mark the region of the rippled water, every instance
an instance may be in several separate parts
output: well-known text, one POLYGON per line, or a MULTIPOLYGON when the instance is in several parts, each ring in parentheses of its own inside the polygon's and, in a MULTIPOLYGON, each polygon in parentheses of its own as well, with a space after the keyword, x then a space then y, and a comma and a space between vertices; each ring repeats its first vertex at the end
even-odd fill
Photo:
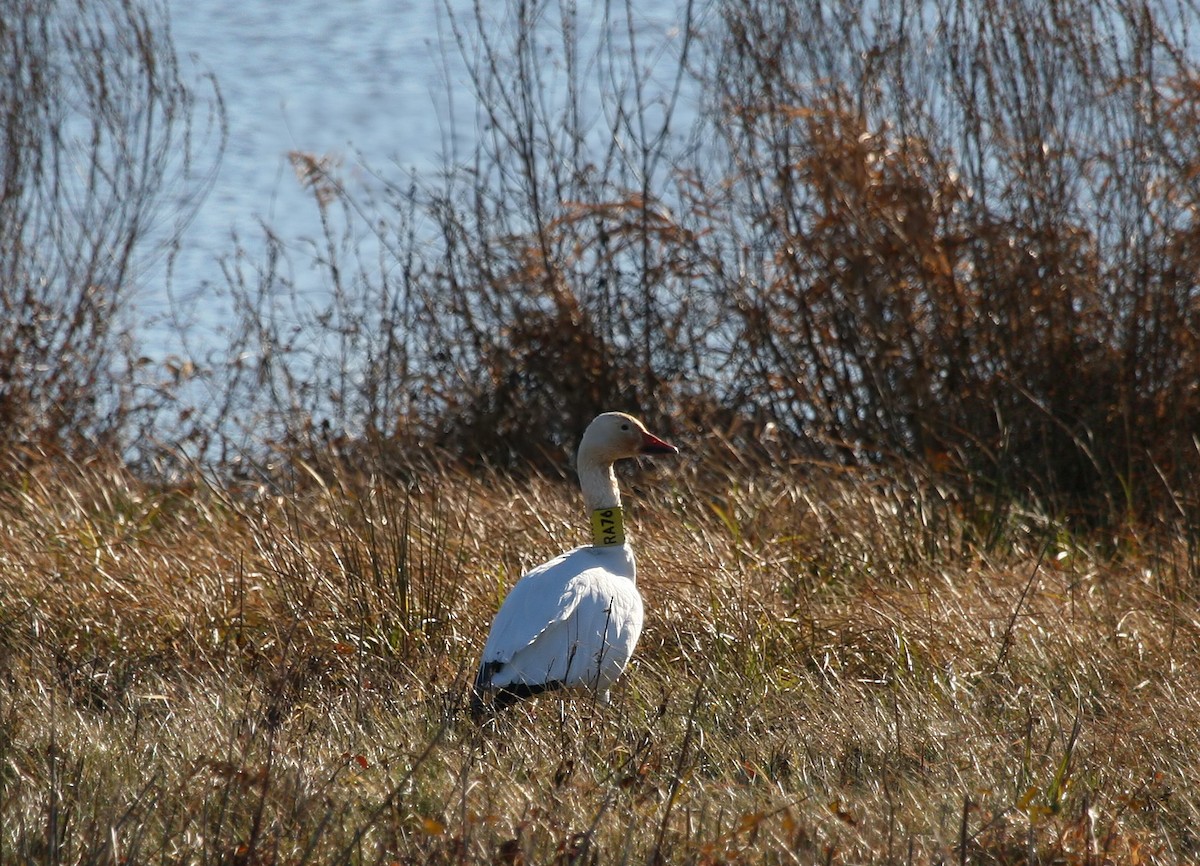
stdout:
MULTIPOLYGON (((192 299, 191 309, 203 328, 221 329, 219 257, 232 253, 234 231, 252 258, 261 241, 261 223, 286 240, 316 237, 320 229, 316 206, 298 182, 286 156, 291 151, 334 156, 353 180, 356 166, 367 163, 397 180, 408 170, 425 172, 442 165, 442 154, 460 155, 473 138, 474 108, 443 3, 406 0, 295 0, 285 5, 266 0, 169 0, 174 43, 190 77, 211 71, 218 82, 228 114, 229 143, 214 187, 182 239, 174 270, 173 294, 192 299)), ((669 0, 648 0, 635 11, 651 30, 665 34, 674 26, 678 4, 669 0)), ((163 268, 149 270, 143 289, 145 320, 153 321, 168 305, 163 268)), ((580 9, 581 19, 601 14, 603 3, 580 9)), ((453 0, 452 6, 469 17, 472 0, 453 0)))
POLYGON ((196 233, 205 240, 261 217, 284 229, 312 224, 303 197, 287 164, 286 154, 292 150, 362 156, 373 163, 395 158, 406 166, 426 167, 436 158, 442 137, 436 100, 445 103, 442 58, 451 45, 443 45, 438 32, 438 4, 382 0, 297 0, 285 5, 259 0, 173 0, 173 33, 178 51, 201 68, 211 69, 218 79, 229 114, 230 140, 222 171, 196 233))
MULTIPOLYGON (((234 233, 253 259, 262 242, 262 224, 289 241, 316 236, 320 228, 317 209, 297 180, 287 157, 290 150, 333 156, 350 172, 359 163, 425 171, 437 164, 443 151, 453 145, 444 95, 460 70, 437 3, 396 0, 297 0, 285 5, 263 0, 170 0, 173 40, 189 80, 210 72, 217 80, 228 116, 228 145, 213 187, 183 236, 173 271, 172 296, 186 298, 202 329, 220 330, 222 311, 218 288, 223 280, 218 261, 235 250, 234 233)), ((149 266, 142 286, 142 323, 149 323, 151 341, 169 342, 156 348, 165 353, 177 348, 153 324, 169 306, 164 265, 149 266)))

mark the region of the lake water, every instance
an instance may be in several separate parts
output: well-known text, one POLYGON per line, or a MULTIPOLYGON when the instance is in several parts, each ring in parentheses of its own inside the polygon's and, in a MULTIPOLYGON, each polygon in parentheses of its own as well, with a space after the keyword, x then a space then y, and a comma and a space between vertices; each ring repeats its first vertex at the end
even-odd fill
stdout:
MULTIPOLYGON (((234 232, 252 260, 262 244, 262 223, 289 242, 318 236, 321 223, 311 195, 301 188, 287 158, 290 150, 335 157, 353 181, 357 165, 367 164, 398 180, 408 171, 432 172, 442 165, 443 156, 462 157, 473 139, 475 111, 444 3, 403 0, 294 0, 285 6, 268 0, 169 0, 174 44, 190 79, 208 70, 217 78, 228 115, 229 141, 214 186, 182 238, 173 269, 172 297, 188 299, 195 331, 220 331, 222 322, 220 258, 234 251, 234 232)), ((163 266, 150 266, 143 281, 139 319, 150 334, 151 354, 184 353, 169 330, 156 327, 170 305, 163 266)), ((660 32, 665 40, 682 15, 679 2, 655 0, 638 5, 636 14, 652 36, 660 32)), ((470 17, 473 4, 468 0, 452 0, 455 15, 470 17)), ((585 22, 604 3, 578 10, 585 22)), ((496 3, 496 15, 502 16, 504 4, 496 3)))
MULTIPOLYGON (((461 65, 446 65, 455 55, 443 27, 439 4, 398 0, 297 0, 284 6, 267 0, 169 0, 173 40, 189 81, 208 71, 216 78, 227 113, 229 138, 214 185, 182 237, 175 260, 171 290, 175 298, 188 298, 201 331, 219 331, 222 325, 220 260, 235 251, 234 234, 253 260, 262 243, 262 225, 291 242, 320 233, 319 215, 310 194, 301 187, 287 157, 294 150, 335 157, 350 171, 358 161, 428 171, 454 143, 446 107, 447 77, 461 72, 461 65)), ((162 262, 148 268, 141 292, 140 319, 161 352, 172 352, 170 331, 154 327, 170 305, 162 262)))

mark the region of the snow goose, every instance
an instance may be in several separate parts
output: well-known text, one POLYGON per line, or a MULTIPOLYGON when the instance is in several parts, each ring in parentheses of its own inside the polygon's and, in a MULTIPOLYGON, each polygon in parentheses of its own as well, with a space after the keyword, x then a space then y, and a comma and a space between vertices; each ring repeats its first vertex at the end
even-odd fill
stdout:
POLYGON ((565 553, 527 572, 513 587, 495 617, 482 656, 472 694, 472 712, 479 719, 489 706, 498 711, 522 699, 561 689, 594 694, 602 702, 608 702, 608 690, 627 665, 643 626, 643 603, 636 586, 634 555, 624 533, 621 499, 613 465, 616 460, 644 455, 675 454, 678 449, 652 434, 633 416, 611 411, 595 418, 583 435, 577 457, 577 470, 585 504, 590 515, 594 542, 565 553))

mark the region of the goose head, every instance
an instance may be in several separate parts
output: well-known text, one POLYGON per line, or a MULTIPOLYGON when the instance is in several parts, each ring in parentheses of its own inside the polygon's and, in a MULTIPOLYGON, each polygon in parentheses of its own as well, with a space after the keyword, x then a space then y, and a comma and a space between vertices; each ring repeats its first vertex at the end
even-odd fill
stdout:
POLYGON ((610 465, 617 460, 645 455, 665 455, 678 453, 678 449, 649 432, 641 422, 628 414, 617 412, 609 412, 597 416, 586 429, 579 448, 578 461, 580 465, 610 465))

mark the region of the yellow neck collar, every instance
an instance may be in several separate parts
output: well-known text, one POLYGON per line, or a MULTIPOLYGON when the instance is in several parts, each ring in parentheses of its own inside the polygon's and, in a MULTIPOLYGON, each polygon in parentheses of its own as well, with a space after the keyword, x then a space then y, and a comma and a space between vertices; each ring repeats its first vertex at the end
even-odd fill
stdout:
POLYGON ((594 510, 591 514, 591 522, 594 546, 610 546, 623 545, 625 541, 625 535, 623 525, 623 511, 620 506, 594 510))

